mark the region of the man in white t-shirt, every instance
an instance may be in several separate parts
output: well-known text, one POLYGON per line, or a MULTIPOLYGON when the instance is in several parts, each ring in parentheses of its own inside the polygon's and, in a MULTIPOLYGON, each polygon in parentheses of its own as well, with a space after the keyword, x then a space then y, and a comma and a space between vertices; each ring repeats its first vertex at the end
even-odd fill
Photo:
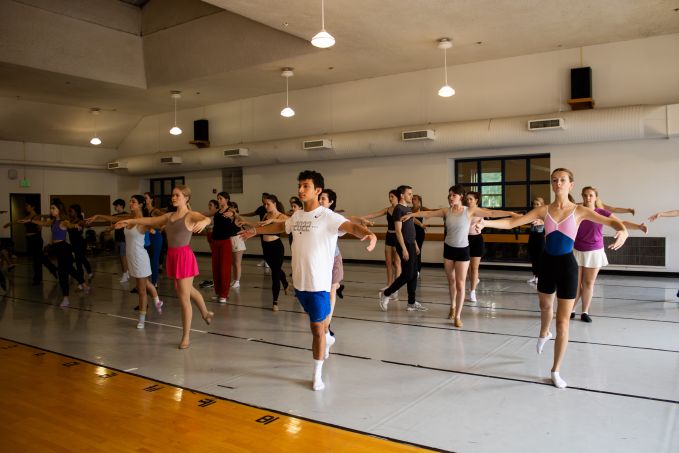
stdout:
POLYGON ((322 379, 323 360, 329 356, 329 349, 335 339, 328 334, 330 307, 330 295, 335 248, 340 232, 352 234, 362 240, 369 240, 368 251, 372 251, 376 243, 376 236, 368 229, 352 222, 319 204, 319 197, 324 187, 323 175, 314 171, 307 170, 300 173, 298 177, 298 193, 305 209, 296 211, 285 223, 275 223, 250 229, 240 233, 244 240, 258 234, 275 234, 284 231, 295 236, 292 245, 292 260, 293 284, 297 298, 304 309, 308 313, 313 340, 312 348, 314 360, 314 369, 312 385, 313 390, 322 390, 325 386, 322 379))

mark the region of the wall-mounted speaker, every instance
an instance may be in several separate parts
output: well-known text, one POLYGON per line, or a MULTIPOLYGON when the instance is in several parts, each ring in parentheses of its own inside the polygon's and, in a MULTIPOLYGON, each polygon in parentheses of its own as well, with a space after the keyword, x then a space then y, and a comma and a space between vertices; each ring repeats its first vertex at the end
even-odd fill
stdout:
POLYGON ((575 99, 592 98, 592 74, 591 67, 571 68, 571 99, 575 99))
POLYGON ((200 148, 209 147, 210 143, 209 136, 209 124, 207 119, 194 120, 194 139, 190 142, 200 148))

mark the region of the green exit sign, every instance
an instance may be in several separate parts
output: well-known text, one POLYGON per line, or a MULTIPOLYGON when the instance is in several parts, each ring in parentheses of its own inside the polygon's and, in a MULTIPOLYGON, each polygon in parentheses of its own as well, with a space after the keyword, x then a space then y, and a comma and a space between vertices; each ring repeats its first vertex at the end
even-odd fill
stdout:
POLYGON ((30 181, 27 179, 25 178, 20 181, 20 186, 24 188, 26 188, 30 187, 30 181))

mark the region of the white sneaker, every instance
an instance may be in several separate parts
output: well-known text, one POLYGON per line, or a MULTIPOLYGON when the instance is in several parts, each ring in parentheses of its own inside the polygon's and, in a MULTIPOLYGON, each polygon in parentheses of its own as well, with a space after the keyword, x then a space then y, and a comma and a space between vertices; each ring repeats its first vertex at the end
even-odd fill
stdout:
POLYGON ((471 302, 477 302, 476 293, 475 289, 474 291, 473 289, 471 292, 470 290, 469 298, 471 302))
POLYGON ((261 260, 261 261, 257 263, 257 267, 262 267, 266 265, 266 264, 265 260, 261 260))
POLYGON ((240 286, 240 284, 238 280, 234 280, 231 285, 232 288, 239 288, 240 286))
POLYGON ((426 311, 429 309, 425 307, 418 302, 416 302, 412 304, 408 304, 407 309, 407 311, 426 311))
POLYGON ((218 300, 218 302, 223 304, 227 303, 227 298, 223 298, 221 296, 218 300))
POLYGON ((381 310, 386 312, 390 300, 389 296, 384 295, 383 290, 378 291, 379 306, 381 310))
POLYGON ((399 296, 398 291, 396 291, 390 296, 390 300, 394 301, 398 301, 399 300, 399 296))
POLYGON ((144 329, 144 323, 143 321, 139 321, 136 327, 138 328, 136 329, 144 329))
POLYGON ((129 274, 128 272, 124 272, 119 282, 121 283, 125 283, 129 281, 129 274))
POLYGON ((93 273, 89 273, 87 277, 88 277, 89 280, 92 280, 94 276, 94 274, 93 273))
POLYGON ((65 308, 69 307, 70 303, 69 299, 66 297, 65 296, 59 306, 61 308, 65 308))
POLYGON ((537 277, 535 276, 531 277, 531 278, 527 280, 527 283, 535 283, 537 281, 537 277))
POLYGON ((215 295, 213 295, 212 297, 211 295, 211 300, 215 301, 218 300, 219 300, 219 296, 215 295))

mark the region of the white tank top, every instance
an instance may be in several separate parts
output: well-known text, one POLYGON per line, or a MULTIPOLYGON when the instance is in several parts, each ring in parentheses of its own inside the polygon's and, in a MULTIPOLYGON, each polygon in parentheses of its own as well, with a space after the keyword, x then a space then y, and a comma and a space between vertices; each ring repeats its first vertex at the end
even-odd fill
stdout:
POLYGON ((444 242, 449 246, 459 248, 466 247, 469 245, 468 236, 470 225, 470 221, 467 210, 468 209, 465 205, 462 212, 454 214, 451 207, 445 215, 446 234, 444 242))

